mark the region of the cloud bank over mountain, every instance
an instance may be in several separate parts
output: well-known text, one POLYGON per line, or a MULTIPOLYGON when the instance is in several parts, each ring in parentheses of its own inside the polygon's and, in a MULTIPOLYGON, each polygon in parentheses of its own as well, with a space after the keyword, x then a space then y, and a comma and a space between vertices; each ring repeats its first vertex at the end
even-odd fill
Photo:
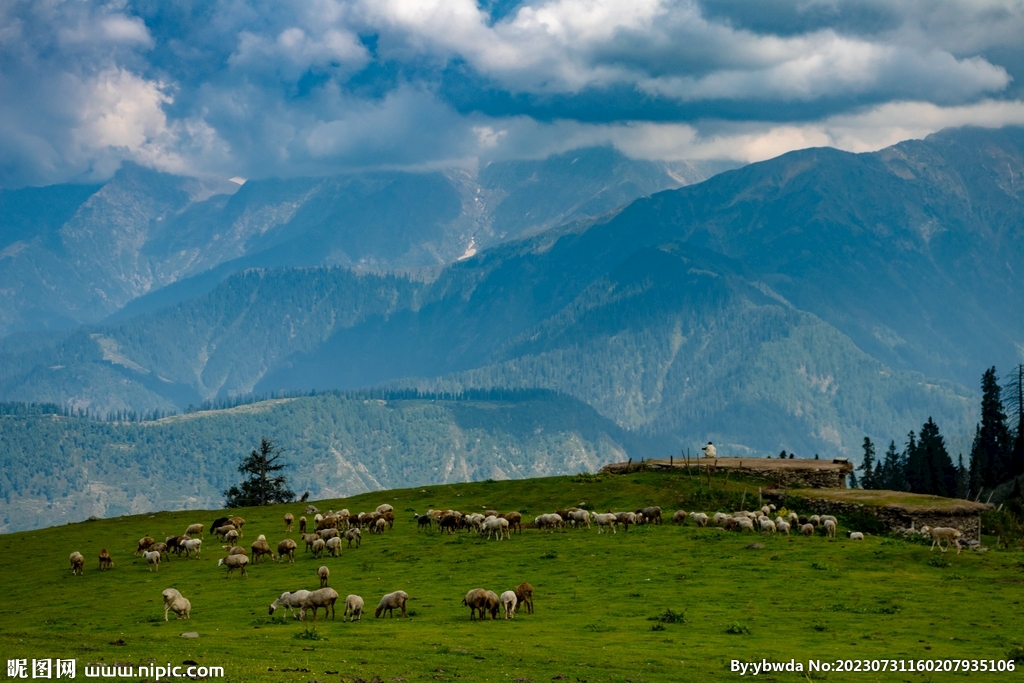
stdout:
POLYGON ((364 0, 165 2, 138 0, 118 2, 11 1, 0 6, 0 187, 107 179, 126 159, 164 172, 248 177, 312 175, 369 167, 432 168, 498 159, 538 157, 582 146, 609 143, 634 158, 762 160, 792 149, 823 145, 864 152, 950 126, 1023 124, 1024 6, 1019 2, 853 2, 700 0, 539 0, 535 2, 450 0, 364 0))

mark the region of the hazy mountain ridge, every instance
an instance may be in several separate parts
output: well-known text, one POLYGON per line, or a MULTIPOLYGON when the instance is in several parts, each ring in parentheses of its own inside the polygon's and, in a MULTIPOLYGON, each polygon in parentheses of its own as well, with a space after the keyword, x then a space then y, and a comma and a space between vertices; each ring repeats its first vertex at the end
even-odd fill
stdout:
POLYGON ((594 148, 537 161, 491 163, 478 173, 457 169, 441 172, 362 172, 322 178, 255 180, 242 185, 222 180, 177 177, 127 165, 101 187, 59 186, 0 192, 0 250, 0 333, 93 324, 135 301, 133 313, 146 312, 202 294, 229 274, 254 267, 335 265, 377 271, 442 266, 495 243, 570 220, 598 214, 659 190, 703 179, 713 165, 662 164, 629 160, 609 148, 594 148), (163 292, 177 282, 184 286, 163 292))

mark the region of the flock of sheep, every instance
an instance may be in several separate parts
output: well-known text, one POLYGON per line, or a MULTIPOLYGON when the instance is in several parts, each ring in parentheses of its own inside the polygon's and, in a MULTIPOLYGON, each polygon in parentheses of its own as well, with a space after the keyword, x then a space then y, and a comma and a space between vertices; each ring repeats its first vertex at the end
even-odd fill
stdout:
MULTIPOLYGON (((343 541, 360 548, 363 528, 380 535, 393 528, 395 517, 392 505, 382 504, 374 512, 351 515, 347 509, 323 515, 311 504, 304 513, 312 516, 312 531, 307 534, 308 521, 304 514, 297 520, 306 551, 319 559, 324 553, 340 557, 343 541)), ((832 515, 803 516, 793 512, 771 518, 775 505, 765 505, 758 510, 708 514, 678 510, 672 516, 673 524, 682 525, 690 521, 698 527, 728 531, 790 534, 791 530, 810 537, 818 530, 834 539, 839 521, 832 515)), ((463 530, 499 540, 511 539, 511 532, 523 533, 521 512, 499 513, 495 510, 466 514, 450 509, 429 511, 423 515, 414 514, 418 531, 436 528, 447 535, 463 530)), ((595 513, 575 506, 536 516, 532 524, 536 529, 554 531, 569 527, 615 533, 620 526, 627 532, 630 525, 662 524, 662 508, 650 505, 632 512, 595 513)), ((467 592, 461 604, 470 608, 470 619, 497 618, 499 611, 509 620, 525 605, 528 614, 533 614, 533 587, 525 582, 499 595, 479 587, 467 592)), ((322 565, 317 570, 320 589, 285 592, 270 604, 269 614, 282 606, 302 621, 310 610, 315 623, 320 607, 334 619, 338 593, 329 586, 330 569, 322 565)), ((204 524, 191 524, 181 536, 170 536, 160 543, 148 535, 140 539, 134 555, 144 558, 149 571, 159 571, 161 559, 170 557, 170 553, 200 560, 204 524)), ((226 568, 226 578, 236 571, 246 577, 250 554, 237 544, 246 521, 238 516, 218 518, 210 527, 228 553, 216 565, 226 568)), ((288 537, 277 544, 275 553, 263 534, 250 545, 251 560, 255 564, 266 558, 294 563, 297 543, 288 537)), ((955 542, 960 553, 961 532, 951 527, 922 527, 921 532, 933 538, 932 551, 937 544, 943 553, 955 542)), ((174 588, 163 590, 165 622, 172 611, 180 618, 189 619, 192 604, 174 588)), ((385 594, 374 612, 377 618, 398 608, 405 618, 408 594, 400 590, 385 594)), ((361 621, 365 602, 359 595, 347 595, 342 620, 361 621)), ((83 575, 85 557, 77 551, 70 554, 72 575, 83 575)), ((113 569, 114 561, 105 547, 99 551, 99 570, 113 569)), ((291 532, 296 521, 290 512, 284 518, 286 532, 291 532)), ((864 540, 863 532, 848 531, 850 540, 864 540)))

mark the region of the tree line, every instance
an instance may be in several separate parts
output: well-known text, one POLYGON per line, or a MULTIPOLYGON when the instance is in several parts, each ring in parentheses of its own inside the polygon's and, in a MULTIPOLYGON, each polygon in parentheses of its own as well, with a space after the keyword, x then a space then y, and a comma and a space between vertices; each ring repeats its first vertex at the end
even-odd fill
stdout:
POLYGON ((955 465, 949 454, 937 424, 929 417, 918 433, 911 431, 901 452, 892 440, 884 456, 878 457, 873 442, 866 436, 863 442, 863 460, 859 470, 862 475, 851 474, 851 486, 869 489, 884 489, 962 498, 980 498, 982 494, 1024 473, 1024 426, 1021 419, 1024 412, 1024 365, 1017 365, 1001 387, 995 366, 986 370, 982 377, 981 417, 976 427, 968 464, 964 463, 962 453, 955 465))

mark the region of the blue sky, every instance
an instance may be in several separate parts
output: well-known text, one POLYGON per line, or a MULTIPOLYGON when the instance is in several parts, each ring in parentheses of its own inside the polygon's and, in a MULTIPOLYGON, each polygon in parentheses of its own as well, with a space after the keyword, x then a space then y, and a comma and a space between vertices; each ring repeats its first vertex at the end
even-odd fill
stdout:
POLYGON ((794 149, 823 144, 863 152, 954 125, 1024 124, 1024 2, 748 0, 555 0, 534 2, 450 0, 112 1, 9 0, 0 4, 0 187, 104 180, 125 161, 182 174, 254 177, 309 175, 372 167, 432 168, 455 165, 469 166, 500 158, 531 158, 586 145, 609 144, 638 159, 758 161, 794 149))

